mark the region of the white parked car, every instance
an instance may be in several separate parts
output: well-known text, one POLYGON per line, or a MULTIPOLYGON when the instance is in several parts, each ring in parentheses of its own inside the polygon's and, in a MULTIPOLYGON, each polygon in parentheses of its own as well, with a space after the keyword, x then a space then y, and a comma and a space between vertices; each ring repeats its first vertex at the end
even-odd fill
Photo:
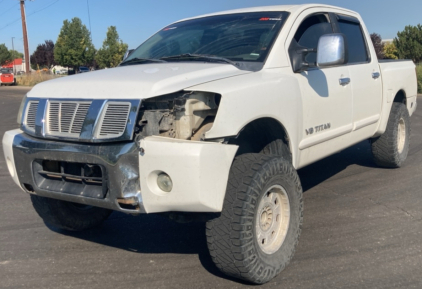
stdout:
POLYGON ((341 8, 317 4, 293 6, 274 6, 242 9, 201 16, 179 21, 165 27, 132 52, 118 67, 66 78, 60 78, 36 85, 23 100, 18 119, 21 128, 5 132, 3 146, 10 174, 18 186, 30 195, 35 209, 45 222, 65 230, 80 230, 92 228, 105 220, 113 210, 131 214, 166 213, 176 220, 207 220, 208 249, 217 267, 226 274, 258 284, 268 282, 282 271, 292 258, 301 232, 303 213, 302 186, 296 170, 364 140, 370 139, 375 163, 384 167, 400 167, 406 159, 409 149, 410 117, 417 107, 415 65, 410 61, 378 61, 367 30, 358 13, 341 8))

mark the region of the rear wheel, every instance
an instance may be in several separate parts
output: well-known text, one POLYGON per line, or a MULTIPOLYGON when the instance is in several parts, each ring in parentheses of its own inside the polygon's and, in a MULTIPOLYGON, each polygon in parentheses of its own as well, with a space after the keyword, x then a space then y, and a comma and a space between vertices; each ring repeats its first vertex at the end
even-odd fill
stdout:
POLYGON ((257 284, 266 283, 279 274, 287 265, 293 256, 301 230, 303 215, 302 190, 299 178, 291 164, 280 156, 257 154, 245 154, 236 158, 231 170, 226 195, 221 215, 207 223, 207 236, 208 246, 212 258, 217 267, 225 274, 257 284))
POLYGON ((46 223, 61 229, 73 231, 81 231, 95 227, 101 224, 112 212, 111 210, 95 207, 74 203, 54 199, 31 195, 31 199, 33 206, 38 214, 44 221, 46 223))
POLYGON ((404 103, 393 103, 391 111, 386 130, 382 136, 371 140, 372 153, 376 164, 382 167, 396 168, 402 166, 407 157, 409 149, 410 127, 410 119, 408 111, 404 103))

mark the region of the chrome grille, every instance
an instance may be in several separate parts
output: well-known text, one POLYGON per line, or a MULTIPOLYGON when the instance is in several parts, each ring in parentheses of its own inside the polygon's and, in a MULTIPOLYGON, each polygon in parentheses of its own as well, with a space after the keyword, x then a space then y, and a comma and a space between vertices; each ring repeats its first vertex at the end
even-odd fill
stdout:
POLYGON ((96 138, 100 139, 105 138, 116 138, 122 136, 125 131, 131 107, 131 103, 125 102, 108 102, 105 107, 100 118, 99 125, 99 129, 96 134, 96 138))
POLYGON ((28 107, 27 111, 26 122, 25 122, 27 127, 32 130, 35 130, 36 116, 39 102, 37 101, 32 101, 28 103, 28 107))
POLYGON ((88 110, 90 106, 91 102, 61 101, 50 101, 48 105, 47 122, 47 131, 49 135, 68 137, 78 138, 81 132, 83 124, 85 120, 88 110))
POLYGON ((133 139, 133 135, 135 128, 137 115, 141 102, 140 100, 122 99, 113 100, 101 99, 60 99, 34 98, 30 97, 24 104, 25 110, 23 114, 21 128, 25 133, 39 138, 64 140, 95 143, 118 141, 128 141, 133 139))

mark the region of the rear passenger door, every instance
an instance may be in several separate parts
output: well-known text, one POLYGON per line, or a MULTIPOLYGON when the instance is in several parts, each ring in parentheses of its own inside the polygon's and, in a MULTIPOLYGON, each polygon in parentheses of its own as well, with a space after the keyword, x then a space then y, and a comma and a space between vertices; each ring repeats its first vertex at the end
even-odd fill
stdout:
POLYGON ((336 14, 337 23, 336 28, 337 32, 344 34, 347 40, 349 58, 348 65, 350 76, 353 95, 353 130, 356 131, 365 128, 370 135, 372 130, 375 132, 377 123, 380 117, 382 101, 382 84, 380 71, 376 55, 372 51, 368 42, 370 41, 369 34, 365 30, 362 23, 361 24, 358 18, 344 15, 336 14))

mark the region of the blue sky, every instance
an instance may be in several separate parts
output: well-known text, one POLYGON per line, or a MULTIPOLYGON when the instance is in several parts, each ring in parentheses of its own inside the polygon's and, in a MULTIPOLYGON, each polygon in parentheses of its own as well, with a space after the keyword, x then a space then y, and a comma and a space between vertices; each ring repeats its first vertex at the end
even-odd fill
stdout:
MULTIPOLYGON (((121 39, 128 44, 130 48, 135 48, 153 33, 170 23, 183 18, 230 9, 259 6, 287 4, 299 4, 313 2, 304 0, 214 0, 210 1, 192 0, 88 0, 91 18, 92 39, 96 48, 100 48, 105 37, 108 26, 116 26, 121 39)), ((331 0, 319 0, 318 3, 340 6, 354 10, 361 14, 370 32, 377 32, 385 39, 395 38, 397 31, 403 30, 406 25, 415 25, 422 22, 422 0, 331 0)), ((37 45, 49 39, 56 41, 64 20, 79 17, 89 29, 89 22, 87 4, 87 0, 35 0, 26 2, 26 11, 30 50, 30 54, 34 51, 37 45)), ((15 37, 14 42, 15 49, 23 52, 22 30, 20 18, 19 0, 0 0, 0 44, 5 43, 7 47, 12 48, 12 37, 15 37)))

